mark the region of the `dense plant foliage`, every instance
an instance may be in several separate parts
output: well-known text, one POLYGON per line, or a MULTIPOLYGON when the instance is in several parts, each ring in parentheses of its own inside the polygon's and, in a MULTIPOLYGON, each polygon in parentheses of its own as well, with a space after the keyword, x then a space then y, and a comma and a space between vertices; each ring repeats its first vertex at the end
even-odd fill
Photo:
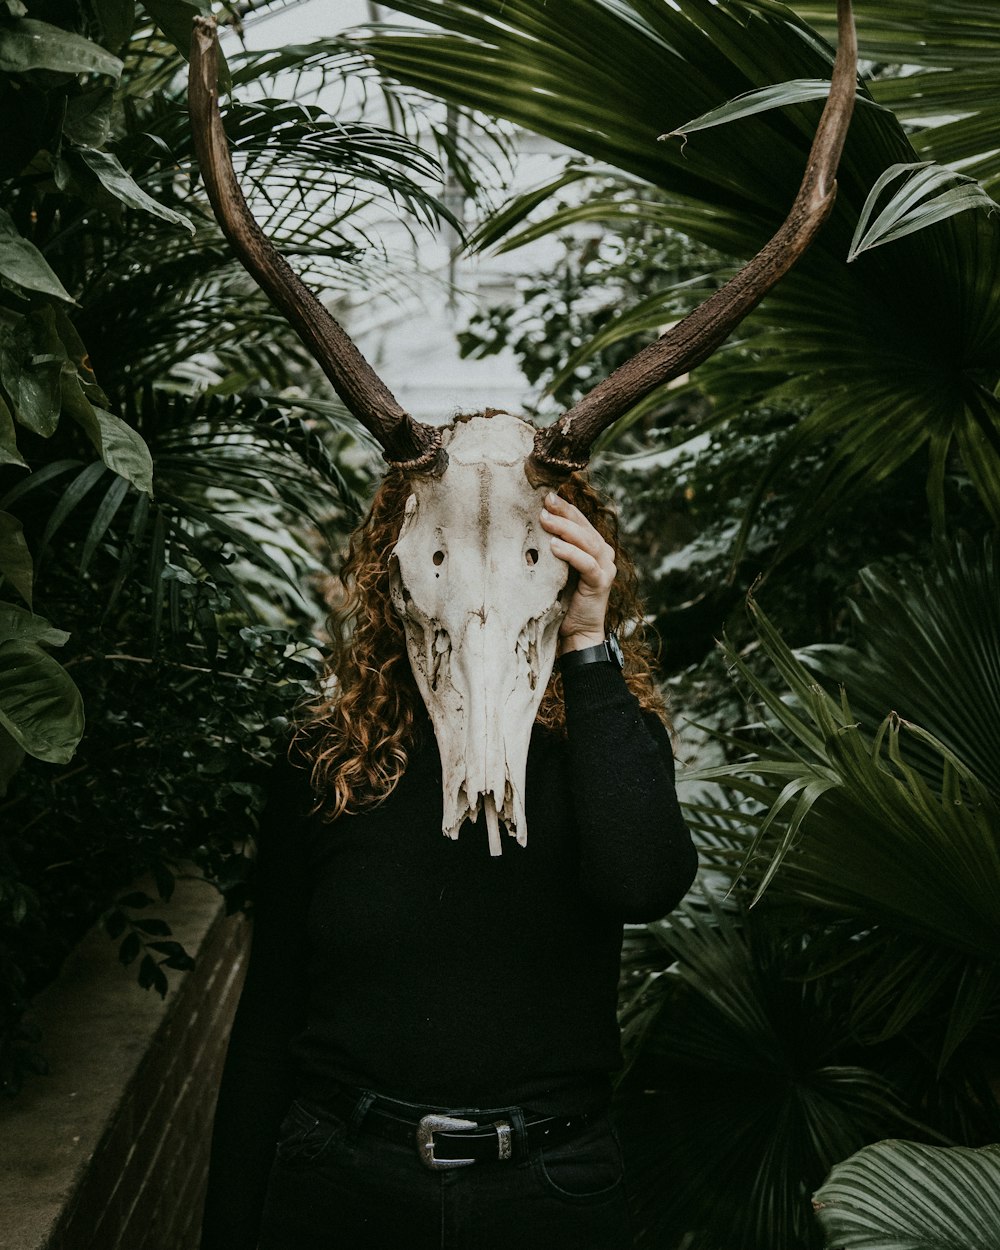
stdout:
MULTIPOLYGON (((184 54, 193 8, 183 0, 122 3, 8 0, 0 8, 0 109, 6 121, 0 175, 0 1082, 15 1090, 25 1067, 42 1062, 21 1020, 27 997, 51 976, 68 946, 98 914, 141 985, 164 992, 167 970, 188 966, 163 910, 178 871, 200 871, 238 906, 262 772, 287 736, 289 716, 315 674, 315 631, 324 611, 320 584, 330 549, 358 518, 371 478, 371 453, 315 374, 298 341, 235 263, 200 192, 186 115, 184 54), (143 873, 150 889, 121 892, 143 873)), ((235 53, 226 71, 240 92, 225 120, 254 207, 277 242, 327 293, 380 283, 386 274, 355 212, 359 203, 406 211, 415 223, 436 223, 444 212, 429 189, 441 183, 436 157, 355 114, 335 121, 309 100, 288 104, 268 98, 272 79, 295 59, 235 53)), ((344 69, 326 67, 327 84, 344 69)))

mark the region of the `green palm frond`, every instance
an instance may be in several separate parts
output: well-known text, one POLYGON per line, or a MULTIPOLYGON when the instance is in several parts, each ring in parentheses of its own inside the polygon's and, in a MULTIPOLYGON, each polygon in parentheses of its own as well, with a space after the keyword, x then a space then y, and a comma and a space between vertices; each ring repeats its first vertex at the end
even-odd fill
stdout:
POLYGON ((994 211, 993 201, 975 180, 929 162, 890 166, 876 181, 862 211, 848 257, 849 261, 855 260, 862 252, 917 232, 958 213, 978 208, 994 211), (880 194, 894 183, 898 184, 885 202, 880 194))
POLYGON ((354 467, 342 453, 353 446, 352 422, 340 405, 312 406, 312 416, 294 401, 274 403, 234 396, 196 398, 149 390, 132 400, 136 423, 149 440, 156 467, 159 500, 169 507, 168 530, 183 551, 187 534, 197 537, 202 551, 210 533, 225 546, 236 546, 245 558, 289 584, 285 588, 297 599, 300 579, 318 567, 301 538, 289 548, 293 563, 277 563, 272 550, 286 528, 333 528, 342 533, 352 528, 363 511, 363 498, 370 486, 370 460, 354 457, 354 467), (269 518, 275 539, 261 541, 256 522, 269 518))
POLYGON ((895 1139, 870 1145, 837 1166, 815 1196, 816 1211, 830 1250, 910 1250, 917 1246, 933 1247, 937 1250, 993 1250, 1000 1222, 1000 1147, 993 1145, 977 1149, 933 1147, 895 1139))
POLYGON ((762 646, 778 672, 782 686, 774 686, 753 672, 741 656, 728 651, 730 663, 766 708, 787 744, 766 747, 754 758, 698 773, 762 804, 748 860, 755 861, 758 898, 780 869, 784 885, 837 913, 876 917, 915 935, 938 941, 972 957, 1000 958, 1000 843, 994 833, 1000 825, 1000 807, 982 780, 921 726, 891 713, 871 736, 857 724, 845 695, 838 701, 817 686, 756 604, 750 604, 762 646), (936 754, 938 784, 932 787, 909 763, 911 741, 936 754), (785 700, 784 689, 792 691, 795 707, 785 700), (766 869, 757 860, 758 852, 766 856, 766 869))
POLYGON ((153 457, 155 492, 152 502, 99 462, 61 461, 27 477, 4 496, 4 505, 47 509, 38 547, 41 556, 53 555, 106 588, 107 612, 113 610, 129 579, 144 581, 150 596, 149 614, 154 645, 166 608, 175 619, 181 581, 206 579, 228 594, 251 620, 259 619, 263 607, 302 611, 304 587, 324 570, 307 536, 319 533, 341 537, 358 521, 371 480, 370 454, 356 455, 353 422, 339 405, 280 401, 280 405, 237 396, 198 397, 149 389, 126 398, 123 407, 131 423, 147 441, 153 457))
MULTIPOLYGON (((981 182, 994 197, 1000 185, 1000 159, 995 138, 1000 129, 996 66, 1000 55, 1000 13, 993 5, 976 0, 868 0, 859 19, 859 43, 862 54, 875 62, 921 69, 878 79, 869 84, 874 97, 910 126, 912 142, 923 158, 956 167, 981 182)), ((835 30, 830 6, 820 0, 791 0, 790 7, 830 38, 835 30)))
MULTIPOLYGON (((857 640, 852 647, 813 646, 796 653, 809 669, 846 687, 853 708, 871 731, 892 711, 922 726, 971 770, 1000 802, 1000 570, 993 542, 964 542, 941 545, 931 568, 910 569, 897 575, 875 567, 860 574, 867 595, 852 602, 857 640)), ((923 767, 930 780, 941 780, 930 771, 940 767, 940 753, 922 750, 917 742, 913 761, 923 767)))
MULTIPOLYGON (((778 3, 692 0, 678 7, 637 0, 554 0, 543 6, 519 0, 404 0, 396 7, 439 28, 379 30, 360 41, 385 74, 467 107, 494 113, 557 140, 601 165, 653 184, 668 194, 662 222, 730 255, 748 257, 767 239, 783 216, 802 174, 818 103, 804 103, 694 133, 685 142, 657 138, 741 94, 793 80, 828 80, 832 54, 816 33, 778 3)), ((776 476, 810 449, 834 447, 821 478, 804 484, 801 508, 788 530, 790 547, 827 525, 845 501, 871 491, 917 453, 929 456, 928 490, 939 523, 945 518, 944 469, 958 455, 991 516, 1000 522, 1000 407, 994 395, 1000 364, 1000 218, 976 207, 845 261, 866 201, 885 169, 914 163, 919 155, 890 111, 870 106, 856 109, 840 170, 837 207, 818 241, 742 330, 753 353, 725 351, 695 374, 704 389, 738 395, 734 411, 763 394, 806 401, 812 408, 752 500, 755 507, 776 476)), ((519 226, 525 201, 506 223, 519 226)), ((542 213, 545 197, 526 207, 542 213)))
MULTIPOLYGON (((832 1164, 906 1120, 890 1084, 852 1059, 845 989, 803 979, 809 949, 801 934, 761 914, 719 902, 710 895, 686 904, 668 920, 647 927, 661 950, 661 972, 646 988, 645 1025, 642 1050, 619 1094, 629 1133, 631 1194, 640 1247, 684 1244, 696 1250, 802 1250, 820 1244, 808 1197, 832 1164)), ((636 1014, 626 1011, 625 1028, 636 1027, 636 1014)))
POLYGON ((897 1035, 921 1016, 926 1050, 943 1069, 1000 1005, 1000 812, 991 765, 992 737, 966 761, 924 726, 885 709, 881 698, 891 688, 923 722, 937 723, 962 751, 977 733, 960 729, 947 709, 961 706, 947 672, 924 674, 950 646, 968 653, 956 662, 955 682, 968 684, 963 669, 977 675, 984 688, 975 701, 990 726, 996 623, 985 604, 995 592, 988 569, 966 552, 952 575, 943 556, 940 568, 903 586, 869 576, 877 594, 870 639, 853 662, 848 650, 814 652, 811 661, 846 679, 849 689, 838 700, 820 688, 756 605, 751 605, 762 649, 777 670, 777 682, 754 671, 742 656, 729 652, 729 660, 761 706, 773 732, 764 745, 744 741, 745 759, 695 774, 702 780, 715 780, 737 799, 737 806, 703 800, 687 810, 692 829, 705 829, 717 844, 707 852, 710 864, 737 880, 736 849, 742 847, 742 869, 754 898, 807 907, 828 923, 845 924, 858 965, 853 1012, 855 1033, 872 1043, 897 1035), (856 721, 849 698, 868 708, 867 724, 856 721))
POLYGON ((458 221, 428 188, 441 182, 441 166, 422 150, 389 131, 367 123, 330 119, 322 110, 293 101, 265 100, 231 105, 224 118, 228 134, 234 145, 234 159, 243 158, 237 167, 251 184, 266 188, 269 180, 279 179, 273 199, 302 182, 302 196, 309 197, 325 191, 328 198, 347 189, 363 187, 394 209, 402 207, 415 218, 436 226, 443 219, 460 229, 458 221))
POLYGON ((432 144, 438 160, 460 184, 464 193, 475 201, 492 207, 493 188, 509 183, 513 153, 509 129, 491 125, 486 117, 453 108, 450 115, 425 94, 379 76, 369 59, 349 38, 326 37, 301 45, 285 45, 260 52, 247 51, 232 57, 234 88, 262 93, 267 98, 279 92, 305 102, 322 100, 330 118, 339 119, 349 84, 351 97, 350 118, 362 122, 373 112, 393 135, 421 145, 432 144))

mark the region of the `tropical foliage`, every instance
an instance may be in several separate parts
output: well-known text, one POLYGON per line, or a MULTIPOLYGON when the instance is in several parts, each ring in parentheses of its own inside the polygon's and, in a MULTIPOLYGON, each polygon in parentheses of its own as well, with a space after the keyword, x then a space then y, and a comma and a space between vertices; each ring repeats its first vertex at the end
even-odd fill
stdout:
POLYGON ((994 1244, 1000 1221, 1000 1147, 992 1146, 977 1150, 926 1147, 903 1141, 887 1141, 867 1148, 834 1169, 828 1181, 816 1195, 816 1209, 830 1244, 849 1250, 908 1250, 916 1244, 934 1245, 942 1250, 986 1250, 994 1244))
MULTIPOLYGON (((200 190, 186 115, 184 51, 194 8, 185 0, 133 3, 51 0, 31 7, 9 0, 0 6, 0 103, 5 137, 0 158, 0 825, 0 1082, 14 1089, 25 1066, 39 1063, 20 1021, 27 996, 51 976, 67 946, 106 907, 106 928, 142 985, 164 991, 167 971, 187 964, 164 919, 149 914, 154 895, 168 900, 178 866, 192 859, 239 904, 260 775, 314 673, 313 629, 323 614, 324 545, 354 525, 371 479, 371 452, 313 372, 301 346, 234 262, 200 190), (114 901, 116 892, 145 872, 155 884, 114 901)), ((253 208, 278 244, 329 297, 385 282, 386 272, 357 211, 361 204, 409 215, 414 231, 448 216, 431 191, 441 180, 436 156, 355 112, 333 121, 311 97, 292 103, 270 99, 274 74, 296 62, 294 51, 276 59, 235 50, 226 71, 236 85, 225 122, 253 208)), ((403 130, 411 113, 404 98, 395 109, 403 130)))
MULTIPOLYGON (((871 87, 875 100, 891 109, 906 126, 920 156, 959 169, 977 180, 993 196, 1000 178, 1000 162, 994 141, 1000 116, 994 84, 997 49, 1000 45, 1000 16, 993 7, 974 0, 873 0, 865 5, 859 33, 860 52, 874 63, 908 66, 911 72, 876 78, 871 87)), ((834 29, 829 6, 816 0, 797 0, 791 7, 828 38, 834 29)))
MULTIPOLYGON (((501 3, 408 0, 396 7, 445 28, 376 32, 364 43, 385 73, 536 130, 633 179, 630 196, 589 194, 546 224, 551 230, 577 221, 651 219, 731 256, 748 257, 766 240, 784 215, 802 174, 817 105, 799 103, 681 137, 688 122, 736 96, 771 85, 828 79, 832 52, 802 20, 773 0, 719 5, 698 0, 677 7, 655 3, 610 4, 600 0, 560 0, 541 7, 524 0, 501 3), (667 199, 646 194, 648 184, 662 189, 667 199)), ((862 88, 838 179, 838 205, 820 240, 757 314, 738 342, 711 361, 717 419, 745 401, 751 379, 755 395, 808 402, 808 416, 795 424, 758 487, 757 500, 802 450, 832 443, 833 453, 803 488, 786 544, 801 542, 853 498, 873 490, 919 453, 937 525, 945 523, 944 479, 955 451, 994 523, 1000 519, 1000 482, 994 477, 998 411, 993 391, 1000 368, 1000 304, 992 277, 1000 255, 1000 218, 974 201, 933 226, 866 250, 849 267, 843 263, 866 203, 884 171, 920 160, 898 118, 862 88), (753 359, 741 348, 752 332, 753 359)), ((592 180, 594 167, 585 162, 517 203, 484 238, 494 242, 571 181, 592 180)), ((892 213, 896 228, 924 202, 905 193, 892 213)), ((626 312, 616 322, 622 336, 634 329, 626 312)), ((648 324, 648 305, 634 314, 648 324)))

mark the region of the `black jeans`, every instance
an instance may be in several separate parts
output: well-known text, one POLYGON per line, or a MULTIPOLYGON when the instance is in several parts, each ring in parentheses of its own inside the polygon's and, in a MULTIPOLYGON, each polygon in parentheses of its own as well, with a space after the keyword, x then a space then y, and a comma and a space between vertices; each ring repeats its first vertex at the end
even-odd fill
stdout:
MULTIPOLYGON (((363 1101, 349 1121, 296 1101, 283 1123, 266 1195, 259 1250, 627 1250, 632 1245, 624 1187, 621 1151, 609 1112, 600 1116, 576 1137, 530 1151, 516 1148, 512 1159, 432 1172, 418 1160, 416 1147, 393 1143, 365 1131, 363 1101)), ((486 1121, 509 1115, 511 1108, 473 1111, 449 1108, 454 1115, 486 1121)))

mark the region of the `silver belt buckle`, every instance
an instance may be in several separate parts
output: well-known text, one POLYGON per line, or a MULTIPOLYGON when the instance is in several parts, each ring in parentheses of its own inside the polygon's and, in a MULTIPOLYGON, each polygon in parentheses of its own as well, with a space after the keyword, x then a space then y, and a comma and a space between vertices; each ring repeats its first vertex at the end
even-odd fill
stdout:
MULTIPOLYGON (((482 1127, 476 1122, 439 1114, 429 1114, 422 1118, 416 1128, 418 1155, 422 1163, 430 1169, 435 1170, 465 1166, 474 1163, 475 1159, 444 1160, 434 1157, 434 1132, 473 1129, 482 1127)), ((498 1139, 498 1159, 504 1161, 512 1159, 512 1129, 509 1121, 499 1120, 493 1123, 498 1139)))
POLYGON ((476 1122, 440 1114, 427 1114, 419 1122, 415 1131, 418 1153, 421 1162, 432 1171, 466 1166, 475 1163, 474 1159, 460 1159, 448 1160, 436 1158, 434 1154, 434 1132, 459 1131, 479 1128, 476 1122))

